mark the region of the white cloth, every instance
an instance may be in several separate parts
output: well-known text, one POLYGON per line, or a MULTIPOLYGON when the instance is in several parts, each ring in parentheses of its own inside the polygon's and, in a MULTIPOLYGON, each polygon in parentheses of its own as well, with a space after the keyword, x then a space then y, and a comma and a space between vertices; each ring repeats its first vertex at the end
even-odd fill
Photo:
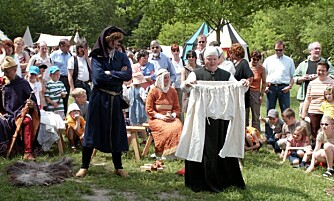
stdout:
POLYGON ((243 87, 241 82, 219 81, 199 81, 194 86, 190 94, 187 113, 178 148, 175 155, 181 158, 189 160, 189 161, 202 162, 205 138, 205 130, 206 118, 230 120, 226 135, 225 143, 219 154, 221 158, 229 157, 244 158, 244 142, 245 120, 245 111, 244 94, 248 89, 247 87, 243 87))
POLYGON ((58 129, 65 129, 65 123, 61 117, 59 115, 52 112, 46 112, 42 110, 41 113, 41 117, 40 124, 41 124, 37 139, 38 141, 41 145, 43 150, 46 151, 50 150, 52 144, 58 140, 59 138, 58 133, 58 129))
POLYGON ((226 60, 225 60, 218 66, 221 70, 222 69, 228 72, 229 72, 234 76, 236 71, 234 66, 233 62, 226 60))

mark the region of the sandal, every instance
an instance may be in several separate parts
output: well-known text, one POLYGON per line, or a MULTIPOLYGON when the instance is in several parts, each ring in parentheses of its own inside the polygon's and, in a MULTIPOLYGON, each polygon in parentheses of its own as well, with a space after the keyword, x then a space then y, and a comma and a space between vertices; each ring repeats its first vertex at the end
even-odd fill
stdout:
POLYGON ((80 168, 80 170, 76 173, 76 177, 85 177, 87 175, 88 171, 88 169, 80 168))
POLYGON ((114 171, 116 172, 115 173, 120 176, 122 177, 126 177, 125 178, 129 176, 128 173, 127 173, 122 169, 118 169, 114 171))
POLYGON ((23 160, 31 161, 35 161, 37 160, 33 157, 32 153, 24 153, 23 160))

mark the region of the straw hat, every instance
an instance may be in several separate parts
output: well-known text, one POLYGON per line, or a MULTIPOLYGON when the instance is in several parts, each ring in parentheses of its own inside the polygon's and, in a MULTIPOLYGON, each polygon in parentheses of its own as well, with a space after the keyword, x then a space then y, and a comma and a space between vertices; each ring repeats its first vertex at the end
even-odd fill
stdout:
POLYGON ((136 73, 134 73, 133 76, 133 82, 132 80, 133 84, 141 84, 146 82, 146 81, 143 74, 140 72, 136 73))
POLYGON ((8 56, 6 56, 2 65, 1 64, 1 69, 3 70, 8 69, 14 67, 18 66, 17 65, 12 57, 8 56))

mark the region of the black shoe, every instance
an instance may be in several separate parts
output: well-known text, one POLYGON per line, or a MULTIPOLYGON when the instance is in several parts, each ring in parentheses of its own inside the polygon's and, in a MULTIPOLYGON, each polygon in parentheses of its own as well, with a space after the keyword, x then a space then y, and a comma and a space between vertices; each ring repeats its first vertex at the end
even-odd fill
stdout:
POLYGON ((325 177, 332 177, 334 174, 334 170, 328 170, 322 175, 325 177))

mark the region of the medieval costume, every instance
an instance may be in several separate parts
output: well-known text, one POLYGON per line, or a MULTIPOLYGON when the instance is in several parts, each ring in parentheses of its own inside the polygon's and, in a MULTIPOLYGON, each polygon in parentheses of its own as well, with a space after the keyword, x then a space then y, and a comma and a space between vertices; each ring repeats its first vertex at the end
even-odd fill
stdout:
MULTIPOLYGON (((27 80, 24 79, 16 75, 14 75, 12 80, 5 76, 0 78, 0 155, 8 151, 10 141, 12 137, 15 132, 17 126, 15 121, 21 116, 22 110, 26 104, 26 101, 31 97, 32 104, 33 106, 28 109, 27 114, 23 119, 23 122, 21 128, 22 138, 18 137, 18 139, 23 139, 23 150, 25 154, 24 159, 34 160, 32 155, 34 142, 39 125, 39 111, 37 101, 27 80)), ((15 63, 11 57, 6 57, 4 62, 2 66, 3 71, 7 69, 15 67, 15 63)))
POLYGON ((146 103, 146 110, 149 117, 149 126, 154 140, 155 148, 156 155, 160 155, 165 156, 174 153, 179 143, 179 139, 182 131, 182 125, 181 121, 177 118, 180 113, 180 108, 178 100, 177 92, 174 88, 170 87, 170 83, 166 86, 164 86, 164 75, 168 74, 170 73, 163 69, 158 71, 158 74, 155 85, 149 92, 146 103), (162 117, 168 114, 174 115, 173 121, 165 121, 162 117), (160 75, 159 72, 163 72, 160 75))
POLYGON ((103 30, 94 46, 90 55, 92 58, 92 79, 94 86, 91 95, 88 111, 88 115, 83 142, 83 150, 82 165, 80 170, 77 174, 77 176, 85 176, 88 169, 93 148, 106 153, 112 153, 113 162, 116 170, 123 169, 121 161, 121 151, 128 151, 128 145, 126 128, 121 106, 122 98, 121 99, 123 81, 129 81, 132 77, 132 70, 129 60, 125 54, 110 46, 111 42, 113 47, 113 45, 123 38, 124 31, 114 26, 103 30))
MULTIPOLYGON (((185 82, 190 82, 199 81, 193 87, 190 96, 187 112, 187 117, 185 122, 176 156, 186 159, 185 166, 185 185, 196 192, 204 190, 215 192, 222 192, 226 187, 235 186, 243 189, 245 185, 239 166, 238 158, 243 158, 244 150, 243 152, 244 134, 243 136, 245 112, 244 105, 244 93, 248 89, 240 85, 230 73, 215 66, 209 69, 206 67, 194 70, 185 82), (202 82, 198 80, 204 80, 207 82, 202 82), (221 82, 223 81, 233 81, 231 82, 221 82)), ((204 52, 205 58, 212 55, 218 57, 217 50, 210 47, 204 52)), ((183 87, 186 91, 188 87, 183 87)))

